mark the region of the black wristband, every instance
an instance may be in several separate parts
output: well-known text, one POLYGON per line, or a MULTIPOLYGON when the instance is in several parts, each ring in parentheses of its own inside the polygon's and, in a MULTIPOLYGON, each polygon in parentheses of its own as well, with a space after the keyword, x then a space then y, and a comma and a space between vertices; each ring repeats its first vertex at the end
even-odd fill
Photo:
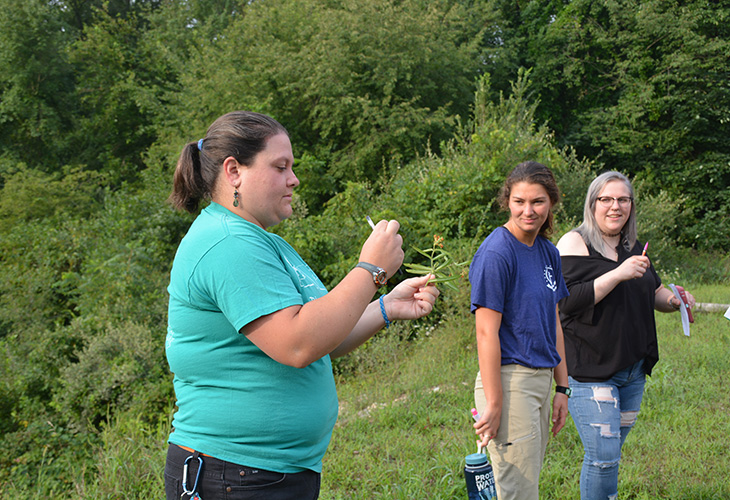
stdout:
POLYGON ((556 393, 560 393, 564 394, 569 397, 570 397, 572 393, 572 389, 570 387, 562 386, 558 386, 560 385, 556 386, 556 393))

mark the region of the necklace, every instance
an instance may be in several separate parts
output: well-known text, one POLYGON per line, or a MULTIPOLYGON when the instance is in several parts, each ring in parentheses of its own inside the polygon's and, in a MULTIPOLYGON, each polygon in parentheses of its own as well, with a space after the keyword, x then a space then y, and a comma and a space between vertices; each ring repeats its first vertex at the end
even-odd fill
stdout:
POLYGON ((620 232, 612 234, 607 233, 602 231, 600 231, 603 236, 610 237, 615 237, 620 235, 622 233, 620 232))

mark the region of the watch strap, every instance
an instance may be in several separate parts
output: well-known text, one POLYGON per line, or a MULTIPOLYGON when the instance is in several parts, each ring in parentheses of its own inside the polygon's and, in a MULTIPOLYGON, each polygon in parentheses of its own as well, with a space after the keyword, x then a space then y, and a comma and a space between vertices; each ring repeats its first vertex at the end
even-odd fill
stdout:
POLYGON ((572 393, 572 389, 570 387, 562 386, 558 386, 560 385, 556 386, 556 392, 558 393, 562 393, 569 397, 570 397, 572 393))
POLYGON ((379 287, 385 285, 387 282, 387 274, 384 269, 372 264, 365 262, 360 262, 354 267, 359 267, 365 269, 371 273, 373 278, 374 283, 379 287))

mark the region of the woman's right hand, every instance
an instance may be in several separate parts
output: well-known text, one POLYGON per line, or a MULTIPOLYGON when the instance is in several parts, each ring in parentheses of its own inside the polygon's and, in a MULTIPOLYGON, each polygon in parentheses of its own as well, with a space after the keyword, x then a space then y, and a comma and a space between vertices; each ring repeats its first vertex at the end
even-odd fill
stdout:
POLYGON ((501 421, 501 405, 493 404, 488 403, 486 407, 481 410, 480 418, 473 426, 477 435, 480 437, 479 445, 485 447, 492 438, 496 437, 501 421))
POLYGON ((620 281, 627 281, 633 279, 642 277, 649 267, 650 263, 649 258, 645 256, 636 255, 627 259, 614 271, 620 281))
POLYGON ((395 220, 381 220, 376 225, 371 234, 363 245, 359 259, 360 261, 369 263, 385 269, 388 277, 391 277, 400 267, 404 258, 404 252, 402 248, 403 241, 402 236, 398 234, 400 224, 395 220))

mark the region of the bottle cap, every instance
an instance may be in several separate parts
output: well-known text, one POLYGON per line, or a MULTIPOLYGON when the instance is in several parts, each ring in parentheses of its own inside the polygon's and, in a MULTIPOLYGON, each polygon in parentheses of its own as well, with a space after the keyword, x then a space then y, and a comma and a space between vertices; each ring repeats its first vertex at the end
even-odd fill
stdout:
POLYGON ((475 466, 484 465, 488 463, 488 458, 486 454, 482 453, 476 453, 468 455, 465 459, 466 465, 471 466, 475 466))

